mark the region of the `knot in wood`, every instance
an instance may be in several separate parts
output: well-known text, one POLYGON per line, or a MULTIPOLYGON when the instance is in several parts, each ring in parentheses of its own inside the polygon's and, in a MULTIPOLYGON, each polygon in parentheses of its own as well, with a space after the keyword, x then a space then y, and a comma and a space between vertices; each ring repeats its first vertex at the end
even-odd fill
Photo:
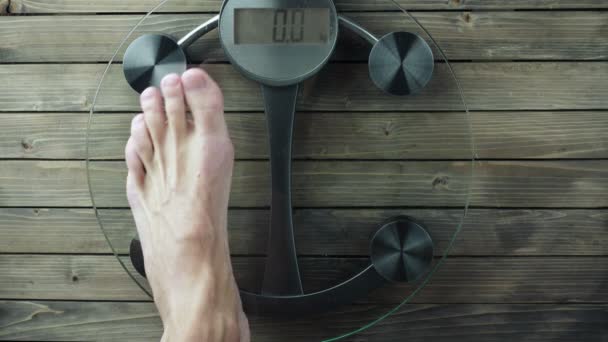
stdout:
POLYGON ((33 142, 25 138, 21 140, 21 145, 24 151, 26 152, 30 152, 33 150, 34 146, 33 147, 33 142))
POLYGON ((438 176, 434 178, 432 182, 432 186, 434 190, 446 189, 449 183, 449 177, 444 175, 442 176, 438 176))

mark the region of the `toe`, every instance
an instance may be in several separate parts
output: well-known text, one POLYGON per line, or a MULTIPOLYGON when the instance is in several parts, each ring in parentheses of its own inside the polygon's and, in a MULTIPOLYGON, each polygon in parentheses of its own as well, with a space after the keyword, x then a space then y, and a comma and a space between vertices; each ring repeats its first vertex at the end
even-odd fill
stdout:
POLYGON ((210 76, 200 68, 193 68, 185 72, 182 76, 182 82, 188 104, 194 120, 196 128, 204 133, 222 132, 226 130, 223 112, 223 97, 220 88, 210 76))
POLYGON ((184 99, 184 94, 181 82, 181 78, 176 74, 171 74, 166 76, 165 76, 161 82, 161 89, 164 99, 168 124, 170 129, 174 132, 176 137, 182 137, 186 128, 186 113, 184 99))
POLYGON ((128 170, 127 187, 127 194, 131 194, 135 193, 143 186, 145 175, 145 169, 144 165, 139 156, 137 152, 137 148, 133 138, 130 138, 125 148, 125 157, 128 170))
POLYGON ((141 107, 144 113, 144 118, 154 145, 155 146, 160 146, 165 136, 166 124, 166 119, 163 106, 163 100, 160 92, 157 88, 149 87, 141 94, 140 101, 141 107))
POLYGON ((146 170, 149 170, 152 165, 153 156, 154 150, 152 140, 145 121, 144 114, 139 114, 133 118, 131 126, 131 136, 130 141, 132 141, 135 152, 146 170))

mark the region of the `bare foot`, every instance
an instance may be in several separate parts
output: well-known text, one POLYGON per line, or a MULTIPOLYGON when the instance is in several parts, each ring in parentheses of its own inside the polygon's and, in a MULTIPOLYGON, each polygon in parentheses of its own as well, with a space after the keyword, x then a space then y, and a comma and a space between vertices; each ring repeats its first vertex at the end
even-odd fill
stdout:
POLYGON ((161 84, 161 90, 150 88, 143 92, 140 100, 143 112, 133 119, 130 138, 125 149, 128 170, 127 195, 135 220, 144 255, 146 272, 165 330, 163 340, 178 341, 249 341, 248 323, 243 311, 231 267, 227 235, 227 212, 234 153, 223 115, 223 96, 217 84, 202 70, 197 68, 186 71, 181 78, 177 75, 166 75, 161 84), (187 106, 193 117, 186 116, 187 106))

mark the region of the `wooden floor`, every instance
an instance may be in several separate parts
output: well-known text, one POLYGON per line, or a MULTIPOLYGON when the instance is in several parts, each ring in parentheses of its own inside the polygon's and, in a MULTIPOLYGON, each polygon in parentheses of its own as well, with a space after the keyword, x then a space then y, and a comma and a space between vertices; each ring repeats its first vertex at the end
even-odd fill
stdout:
MULTIPOLYGON (((384 96, 369 83, 365 62, 369 48, 355 38, 342 42, 333 62, 302 92, 297 120, 294 173, 294 203, 298 246, 306 290, 321 289, 356 272, 366 261, 369 238, 381 218, 407 213, 425 222, 442 254, 460 216, 467 187, 471 188, 471 208, 450 257, 425 289, 384 322, 349 341, 608 341, 608 0, 399 0, 425 26, 443 48, 461 82, 470 109, 476 159, 474 180, 468 179, 471 153, 466 118, 445 63, 437 63, 435 78, 423 93, 407 100, 384 96)), ((158 0, 0 0, 0 101, 0 341, 155 340, 163 330, 153 304, 120 267, 98 227, 87 186, 84 144, 88 114, 97 82, 114 49, 127 32, 158 0)), ((258 284, 268 220, 268 174, 265 124, 259 88, 239 76, 223 57, 215 34, 191 47, 189 54, 212 64, 203 66, 219 80, 225 92, 228 122, 237 152, 230 216, 230 241, 239 284, 254 288, 258 284)), ((101 217, 117 250, 125 256, 134 227, 123 191, 125 170, 122 153, 137 102, 122 77, 119 63, 110 68, 106 86, 96 108, 106 114, 97 114, 92 122, 91 179, 101 217)), ((355 329, 390 309, 412 290, 412 285, 394 285, 373 293, 369 298, 328 314, 294 320, 251 317, 253 341, 316 341, 355 329)), ((170 0, 161 13, 150 18, 136 34, 159 31, 180 36, 219 10, 221 0, 170 0)), ((403 18, 387 0, 336 0, 339 9, 379 34, 398 29, 421 31, 403 18)))

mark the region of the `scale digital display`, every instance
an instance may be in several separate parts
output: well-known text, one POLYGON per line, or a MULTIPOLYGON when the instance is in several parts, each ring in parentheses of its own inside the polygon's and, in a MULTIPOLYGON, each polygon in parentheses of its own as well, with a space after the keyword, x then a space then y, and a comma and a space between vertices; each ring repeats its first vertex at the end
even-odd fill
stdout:
POLYGON ((330 10, 326 8, 235 8, 234 13, 234 41, 236 45, 245 44, 327 44, 330 33, 330 10))

